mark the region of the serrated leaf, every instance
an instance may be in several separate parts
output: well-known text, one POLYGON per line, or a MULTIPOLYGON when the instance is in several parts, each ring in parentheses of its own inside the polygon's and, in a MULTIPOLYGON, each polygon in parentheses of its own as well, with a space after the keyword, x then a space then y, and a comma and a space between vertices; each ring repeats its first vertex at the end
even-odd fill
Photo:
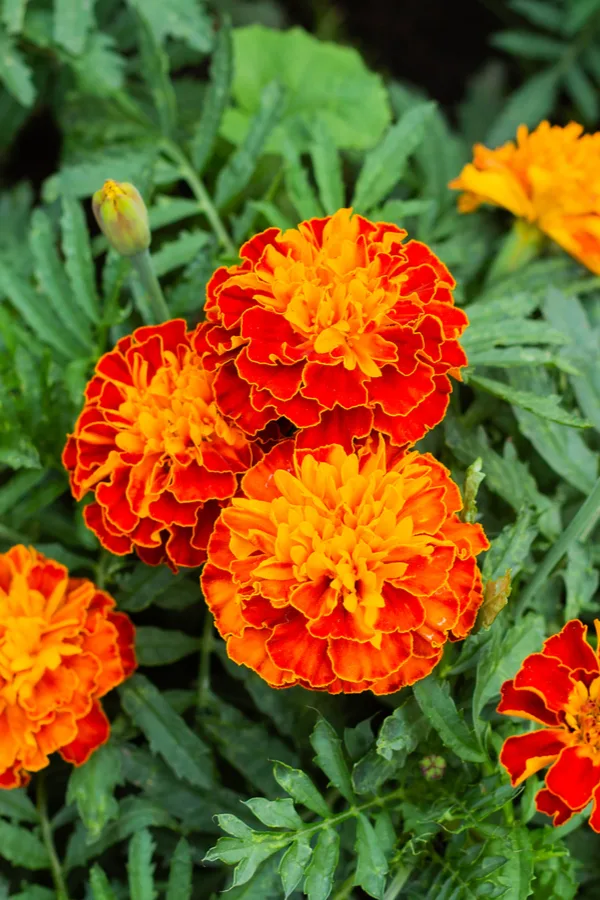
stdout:
POLYGON ((230 21, 226 17, 217 34, 214 52, 211 60, 209 85, 205 94, 201 117, 194 131, 191 143, 192 162, 197 173, 201 174, 210 158, 226 107, 230 97, 233 74, 233 50, 230 21))
POLYGON ((319 834, 310 862, 307 868, 304 884, 304 892, 310 900, 327 900, 331 893, 339 857, 340 841, 338 833, 332 828, 324 828, 319 834))
POLYGON ((542 0, 510 0, 510 6, 525 17, 533 24, 538 25, 545 29, 556 31, 561 31, 563 21, 562 10, 542 0))
POLYGON ((153 900, 157 896, 154 887, 154 880, 153 876, 154 868, 152 861, 155 846, 149 831, 145 829, 136 833, 131 840, 129 846, 127 868, 130 900, 153 900))
POLYGON ((565 70, 565 86, 573 102, 578 108, 584 119, 590 122, 594 122, 598 119, 599 108, 600 108, 596 89, 580 65, 576 61, 565 70))
MULTIPOLYGON (((469 381, 477 385, 493 395, 502 399, 533 414, 539 418, 571 427, 580 428, 589 427, 589 423, 584 420, 577 414, 571 413, 563 409, 560 405, 561 398, 555 394, 540 394, 527 390, 519 388, 479 375, 469 375, 469 381)), ((526 375, 527 380, 532 376, 526 375)))
POLYGON ((165 900, 192 900, 192 887, 193 863, 190 846, 186 839, 182 837, 178 843, 172 856, 171 860, 168 883, 166 891, 165 900))
POLYGON ((92 322, 98 324, 100 320, 99 309, 99 299, 96 289, 94 268, 86 220, 83 210, 79 202, 72 197, 64 196, 62 202, 62 214, 61 218, 62 236, 62 246, 65 259, 65 266, 71 285, 74 297, 80 308, 92 322))
POLYGON ((52 203, 64 195, 80 198, 88 198, 109 178, 119 181, 138 183, 147 169, 152 166, 157 157, 158 149, 156 144, 147 144, 134 149, 117 145, 105 147, 101 152, 88 154, 83 162, 71 163, 62 167, 60 172, 47 179, 44 183, 42 193, 45 203, 52 203))
POLYGON ((5 296, 16 311, 44 344, 47 344, 59 353, 63 360, 70 360, 73 355, 73 349, 65 332, 58 322, 46 299, 39 293, 34 291, 28 282, 0 259, 0 296, 5 296))
POLYGON ((123 706, 135 723, 144 733, 149 740, 151 749, 162 756, 167 763, 180 778, 185 778, 193 784, 206 788, 212 784, 212 772, 208 748, 175 712, 153 684, 141 675, 136 674, 120 688, 123 706))
POLYGON ((19 866, 31 870, 40 870, 50 867, 50 862, 46 848, 38 838, 28 830, 4 821, 0 820, 0 857, 15 866, 19 866))
POLYGON ((387 861, 374 829, 369 820, 364 813, 360 813, 356 820, 356 834, 355 851, 357 859, 354 883, 359 886, 370 896, 382 900, 385 884, 385 879, 388 869, 387 861))
POLYGON ((32 73, 10 36, 9 36, 0 25, 0 80, 6 88, 23 106, 30 107, 35 99, 35 90, 32 77, 32 73))
POLYGON ((19 34, 22 30, 26 9, 28 4, 28 0, 3 0, 2 9, 2 21, 5 26, 7 31, 10 35, 19 34))
POLYGON ((92 868, 90 872, 90 884, 93 900, 116 900, 116 896, 111 887, 108 879, 102 868, 96 863, 92 868))
POLYGON ((509 568, 513 580, 521 570, 528 556, 533 542, 538 532, 538 524, 534 522, 531 510, 526 507, 522 507, 514 523, 505 526, 497 537, 493 541, 484 561, 483 572, 484 579, 494 580, 503 576, 509 568))
POLYGON ((141 69, 145 81, 150 91, 158 119, 161 132, 167 137, 172 135, 175 125, 177 114, 177 106, 174 88, 169 75, 169 58, 157 39, 154 32, 144 16, 140 15, 138 19, 138 27, 141 69))
POLYGON ((392 760, 397 752, 402 752, 407 754, 414 751, 425 736, 429 727, 414 699, 411 699, 398 708, 389 716, 383 720, 377 737, 376 752, 386 760, 392 760))
POLYGON ((137 626, 136 631, 136 653, 139 664, 145 666, 158 666, 170 664, 186 656, 199 650, 200 643, 198 639, 180 631, 163 629, 152 626, 137 626))
POLYGON ((288 799, 273 800, 269 800, 262 798, 254 798, 244 802, 245 804, 252 812, 257 819, 261 822, 269 827, 278 828, 295 831, 303 827, 304 823, 296 811, 292 800, 288 799))
POLYGON ((227 163, 220 171, 216 181, 215 200, 217 207, 222 208, 243 191, 252 176, 267 139, 280 117, 283 109, 284 93, 280 84, 272 81, 262 92, 258 111, 251 121, 245 140, 238 149, 232 154, 227 163))
POLYGON ((273 772, 277 783, 297 802, 324 818, 332 814, 326 802, 310 778, 302 771, 276 761, 273 772))
POLYGON ((210 20, 198 0, 169 0, 167 7, 162 0, 128 0, 130 6, 137 10, 146 20, 151 28, 157 41, 161 44, 168 35, 182 40, 191 47, 201 53, 208 53, 212 46, 212 31, 210 20))
POLYGON ((308 173, 293 143, 289 140, 285 140, 282 149, 284 160, 284 176, 286 191, 290 201, 296 210, 301 220, 307 220, 314 217, 319 217, 323 215, 323 211, 309 178, 308 173))
POLYGON ((34 805, 28 796, 25 788, 19 788, 8 791, 3 791, 0 795, 0 816, 18 821, 22 821, 34 824, 39 823, 39 815, 34 805))
POLYGON ((120 752, 110 743, 99 748, 82 767, 72 768, 67 790, 67 803, 77 803, 79 813, 89 833, 90 841, 98 838, 108 821, 117 817, 119 812, 118 804, 114 796, 114 789, 121 781, 120 752))
POLYGON ((433 675, 413 685, 414 694, 420 708, 440 737, 444 744, 462 759, 472 762, 485 762, 485 756, 481 750, 475 737, 459 715, 453 700, 449 693, 445 692, 440 683, 433 675))
POLYGON ((593 609, 594 598, 600 581, 600 574, 593 566, 591 549, 578 541, 569 545, 567 553, 567 564, 562 573, 565 582, 566 596, 564 615, 565 622, 580 617, 582 612, 593 609))
POLYGON ((259 832, 254 832, 250 839, 228 838, 220 838, 215 846, 206 853, 205 861, 215 861, 219 860, 229 865, 236 865, 233 875, 232 887, 244 884, 250 880, 262 863, 289 843, 289 835, 279 836, 273 833, 259 832))
POLYGON ((69 332, 69 339, 81 348, 81 352, 91 352, 93 346, 89 321, 74 298, 72 290, 56 248, 55 238, 49 218, 43 210, 37 208, 31 217, 30 236, 30 247, 34 259, 35 273, 39 284, 65 329, 69 332))
POLYGON ((550 68, 539 73, 528 80, 511 94, 500 115, 496 120, 487 135, 484 142, 489 147, 494 148, 508 140, 514 140, 518 126, 524 124, 533 127, 549 115, 555 104, 560 82, 560 72, 554 68, 550 68))
POLYGON ((336 211, 344 206, 344 195, 345 191, 343 182, 341 160, 332 138, 328 125, 324 120, 319 119, 313 124, 310 150, 316 182, 318 187, 320 201, 327 215, 333 215, 336 211))
POLYGON ((507 52, 527 59, 550 60, 558 59, 569 45, 562 41, 533 32, 523 31, 505 31, 494 34, 491 39, 492 46, 507 52))
POLYGON ((315 761, 327 776, 331 784, 338 789, 348 802, 353 803, 355 798, 349 770, 343 755, 342 742, 330 724, 324 719, 320 717, 317 722, 310 737, 311 744, 316 753, 315 761))
POLYGON ((152 257, 156 277, 161 277, 192 262, 201 250, 210 244, 211 238, 207 232, 201 230, 185 231, 180 232, 176 239, 163 245, 152 257))
POLYGON ((84 48, 88 31, 91 27, 93 22, 93 0, 54 0, 54 16, 53 33, 55 42, 76 56, 80 55, 84 48))
POLYGON ((312 850, 308 838, 301 837, 294 841, 282 857, 279 867, 279 872, 284 890, 285 900, 291 895, 300 883, 312 854, 312 850))
POLYGON ((435 110, 435 103, 428 102, 416 105, 407 111, 395 125, 391 126, 379 145, 368 153, 359 175, 351 205, 359 212, 366 213, 381 201, 402 178, 409 158, 424 138, 426 128, 435 110))
POLYGON ((94 31, 88 38, 83 52, 72 63, 74 71, 76 75, 78 88, 81 93, 96 97, 110 97, 123 87, 126 61, 124 56, 118 52, 116 42, 112 36, 104 33, 94 31))

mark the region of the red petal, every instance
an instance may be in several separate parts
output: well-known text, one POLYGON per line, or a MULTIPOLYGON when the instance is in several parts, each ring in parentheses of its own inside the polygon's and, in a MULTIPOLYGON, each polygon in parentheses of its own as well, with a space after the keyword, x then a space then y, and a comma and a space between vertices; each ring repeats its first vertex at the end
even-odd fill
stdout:
POLYGON ((520 670, 515 677, 513 685, 517 688, 529 688, 541 696, 549 710, 560 711, 566 706, 574 686, 574 681, 570 676, 569 669, 561 664, 556 658, 544 656, 541 652, 529 656, 525 659, 520 670))
POLYGON ((75 740, 59 749, 60 754, 65 760, 78 766, 84 764, 95 750, 109 739, 110 727, 108 720, 101 707, 100 703, 96 701, 87 715, 77 721, 78 734, 75 740))
POLYGON ((317 400, 321 406, 331 410, 337 404, 345 409, 366 406, 368 399, 367 391, 364 384, 366 377, 358 367, 353 370, 349 370, 341 363, 332 366, 313 362, 306 365, 304 371, 304 378, 305 386, 302 390, 303 395, 317 400))
POLYGON ((128 678, 137 667, 137 662, 135 654, 135 629, 129 617, 123 613, 115 612, 110 612, 107 616, 108 621, 112 623, 117 630, 118 634, 117 644, 124 672, 124 677, 128 678))
POLYGON ((268 640, 270 636, 270 630, 247 627, 241 637, 232 636, 227 643, 227 652, 229 657, 238 664, 247 666, 255 671, 270 685, 274 687, 285 687, 293 685, 297 680, 293 672, 281 668, 274 663, 268 651, 268 640))
POLYGON ((538 694, 526 689, 515 688, 513 681, 506 681, 501 688, 501 699, 496 712, 531 720, 549 726, 557 726, 561 724, 557 713, 547 709, 543 700, 538 694))
POLYGON ((565 732, 557 730, 544 729, 509 737, 504 743, 499 758, 501 763, 507 770, 510 776, 512 785, 516 786, 528 777, 543 768, 555 759, 564 748, 565 742, 568 738, 565 732))
POLYGON ((594 791, 600 782, 600 764, 596 765, 589 756, 585 755, 580 747, 566 747, 548 772, 546 778, 546 784, 550 791, 560 798, 570 809, 575 810, 583 808, 590 800, 594 791))
POLYGON ((132 540, 127 536, 116 536, 107 530, 104 514, 102 508, 96 503, 91 503, 84 508, 83 514, 84 520, 88 528, 94 532, 104 547, 116 555, 124 556, 131 552, 132 548, 132 540))
POLYGON ((370 379, 368 391, 371 401, 379 403, 387 415, 404 416, 416 409, 422 400, 434 391, 433 369, 422 362, 411 375, 404 375, 391 365, 383 366, 381 378, 370 379))
POLYGON ((195 525, 197 518, 197 514, 202 504, 197 502, 195 503, 182 503, 177 500, 170 491, 164 491, 157 500, 152 501, 149 506, 149 512, 153 519, 167 525, 171 525, 175 524, 189 527, 195 525))
POLYGON ((170 559, 177 566, 196 568, 206 561, 206 549, 199 549, 193 546, 194 529, 175 525, 171 529, 171 535, 166 544, 166 552, 170 559))
POLYGON ((201 585, 207 605, 214 617, 216 626, 222 637, 227 638, 233 634, 242 635, 247 623, 242 615, 240 599, 230 573, 219 568, 209 562, 204 567, 201 578, 201 585))
POLYGON ((598 672, 598 661, 594 652, 586 640, 587 626, 580 621, 576 619, 568 622, 563 628, 560 633, 551 637, 544 642, 542 654, 558 658, 564 665, 571 669, 583 668, 589 671, 598 672))
POLYGON ((552 817, 554 826, 560 826, 570 819, 575 812, 570 809, 554 794, 546 788, 539 790, 536 795, 535 800, 536 809, 540 812, 552 817))
POLYGON ((98 502, 104 509, 104 515, 123 533, 130 533, 139 524, 139 517, 133 513, 126 496, 126 491, 129 480, 129 468, 122 467, 113 471, 109 481, 99 484, 96 489, 96 498, 98 502))
POLYGON ((423 605, 417 597, 406 591, 389 583, 384 583, 382 593, 385 603, 385 607, 379 610, 376 628, 381 631, 386 632, 398 631, 404 632, 419 628, 425 622, 425 610, 423 605))
POLYGON ((593 800, 594 800, 592 812, 589 822, 590 826, 595 832, 600 833, 600 785, 594 790, 593 800))
POLYGON ((283 470, 292 473, 294 472, 294 441, 284 441, 276 446, 258 463, 243 476, 241 484, 244 492, 248 498, 261 500, 270 501, 281 495, 274 482, 274 473, 279 470, 283 470))
POLYGON ((327 641, 314 638, 307 632, 306 621, 303 616, 299 615, 291 621, 277 625, 267 643, 267 649, 275 664, 281 668, 292 672, 298 677, 308 682, 315 687, 322 687, 332 682, 335 677, 327 651, 327 641))
MULTIPOLYGON (((235 493, 237 486, 236 477, 230 472, 219 472, 209 471, 194 461, 187 466, 174 466, 172 472, 172 482, 169 488, 177 501, 190 503, 194 501, 205 502, 212 499, 227 499, 235 493)), ((186 523, 182 522, 179 524, 193 524, 192 522, 186 523)))
POLYGON ((282 400, 289 400, 299 391, 303 378, 304 362, 299 362, 291 365, 278 363, 262 365, 249 359, 247 351, 243 349, 236 359, 235 364, 241 378, 263 390, 267 390, 276 398, 282 400))
POLYGON ((380 649, 375 648, 371 642, 361 643, 343 638, 329 640, 330 654, 335 674, 341 678, 352 682, 369 681, 377 681, 398 670, 407 660, 411 656, 412 642, 410 634, 382 634, 380 649))
POLYGON ((341 444, 347 453, 354 452, 353 440, 366 437, 370 432, 373 426, 373 412, 365 407, 359 407, 349 410, 336 406, 332 411, 327 410, 323 412, 320 422, 312 427, 301 429, 296 438, 296 444, 299 451, 317 450, 333 444, 341 444))

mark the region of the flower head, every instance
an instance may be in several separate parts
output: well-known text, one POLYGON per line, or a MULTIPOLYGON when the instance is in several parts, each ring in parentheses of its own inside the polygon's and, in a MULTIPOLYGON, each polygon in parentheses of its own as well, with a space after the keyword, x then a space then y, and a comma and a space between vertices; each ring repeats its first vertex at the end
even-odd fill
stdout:
POLYGON ((232 659, 255 670, 273 687, 303 686, 332 693, 371 690, 378 694, 389 693, 428 675, 439 660, 446 641, 464 638, 471 628, 482 599, 481 580, 474 556, 489 545, 479 525, 461 523, 456 514, 461 507, 460 496, 446 469, 429 455, 393 451, 380 436, 350 455, 339 445, 299 456, 291 440, 276 446, 242 478, 242 491, 221 514, 210 542, 202 582, 205 597, 232 659))
MULTIPOLYGON (((546 640, 541 651, 527 657, 514 678, 503 684, 498 712, 530 720, 543 727, 506 739, 499 758, 509 772, 512 784, 517 785, 536 772, 549 765, 544 787, 536 795, 537 810, 553 817, 554 825, 561 825, 586 806, 590 800, 594 801, 590 824, 595 831, 600 832, 600 665, 598 655, 586 642, 587 627, 578 620, 570 620, 559 633, 546 640)), ((596 630, 600 634, 600 620, 595 620, 596 630)))
POLYGON ((98 360, 95 374, 86 389, 86 402, 63 453, 63 462, 69 473, 73 494, 78 500, 91 490, 96 499, 83 510, 86 522, 108 550, 121 556, 135 549, 142 560, 152 565, 167 561, 172 567, 201 565, 205 558, 205 549, 222 501, 232 496, 237 488, 237 474, 246 470, 253 461, 251 448, 241 431, 219 413, 214 402, 213 385, 214 375, 204 369, 183 320, 174 320, 161 325, 143 327, 119 341, 115 349, 98 360))
POLYGON ((459 210, 470 213, 482 203, 488 203, 508 209, 517 217, 535 225, 572 255, 593 271, 600 274, 600 133, 583 136, 583 126, 572 122, 565 127, 552 126, 545 120, 531 134, 525 125, 518 127, 516 144, 511 141, 493 151, 479 144, 475 146, 473 162, 466 165, 459 176, 449 186, 463 192, 459 199, 459 210))
POLYGON ((92 200, 92 208, 99 226, 113 248, 123 256, 132 256, 145 250, 149 247, 151 239, 147 210, 139 191, 131 184, 107 180, 102 188, 94 193, 92 200))
POLYGON ((0 555, 0 788, 11 788, 26 784, 30 773, 48 766, 48 756, 57 750, 66 761, 82 765, 95 749, 109 738, 109 723, 99 703, 100 698, 130 675, 135 667, 133 626, 125 614, 114 612, 115 601, 88 580, 71 578, 64 566, 20 545, 0 555))
POLYGON ((398 447, 416 441, 443 418, 451 389, 449 374, 458 377, 467 360, 457 340, 467 325, 467 316, 453 305, 453 279, 439 259, 422 243, 404 240, 406 232, 394 225, 372 222, 343 208, 332 217, 307 221, 283 233, 272 227, 241 247, 241 264, 218 269, 208 285, 206 312, 208 322, 206 366, 219 370, 214 384, 219 405, 247 433, 256 434, 270 421, 283 417, 302 430, 301 445, 314 448, 342 440, 351 451, 353 438, 365 437, 373 427, 389 436, 398 447))

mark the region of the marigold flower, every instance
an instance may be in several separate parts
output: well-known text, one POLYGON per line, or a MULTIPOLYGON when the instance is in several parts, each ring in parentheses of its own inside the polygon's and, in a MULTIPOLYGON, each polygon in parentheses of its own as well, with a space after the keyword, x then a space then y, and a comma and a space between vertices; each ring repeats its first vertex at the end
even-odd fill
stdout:
POLYGON ((253 451, 244 435, 218 412, 213 397, 213 374, 204 369, 183 320, 174 320, 160 325, 143 327, 118 342, 114 350, 104 355, 97 364, 95 374, 86 388, 86 402, 63 452, 63 463, 69 472, 73 495, 79 500, 92 489, 96 500, 84 508, 85 521, 108 550, 120 556, 134 549, 144 562, 153 565, 166 561, 171 567, 200 565, 205 560, 205 549, 222 501, 232 496, 237 488, 237 474, 246 470, 253 462, 253 451))
POLYGON ((468 323, 465 313, 453 305, 454 279, 428 246, 413 240, 403 243, 406 232, 394 225, 371 222, 342 208, 332 217, 311 220, 283 233, 272 227, 248 241, 240 250, 241 264, 216 270, 207 288, 207 367, 219 369, 214 385, 220 408, 248 434, 257 434, 268 423, 282 416, 302 430, 301 445, 315 448, 343 440, 350 452, 353 437, 365 437, 374 428, 386 434, 399 446, 415 442, 443 418, 451 389, 450 375, 460 379, 460 368, 468 362, 457 340, 468 323))
POLYGON ((493 151, 480 144, 475 145, 473 162, 466 165, 459 176, 449 186, 464 192, 459 198, 459 209, 463 212, 472 212, 483 202, 506 208, 519 218, 532 223, 595 273, 600 273, 600 132, 592 135, 582 135, 583 127, 575 122, 564 127, 552 126, 545 120, 530 134, 526 125, 518 127, 516 144, 512 141, 493 151))
MULTIPOLYGON (((570 620, 559 633, 546 640, 541 651, 527 657, 514 678, 503 684, 498 712, 530 720, 544 727, 506 739, 499 758, 509 772, 512 784, 516 786, 533 774, 551 764, 546 776, 545 785, 536 795, 537 810, 553 817, 554 825, 561 825, 586 806, 590 800, 594 801, 590 824, 596 832, 600 832, 600 667, 598 655, 586 642, 587 626, 578 620, 570 620)), ((600 620, 595 620, 596 632, 600 634, 600 620)))
POLYGON ((201 577, 205 597, 232 659, 257 671, 272 687, 302 686, 332 693, 372 690, 376 694, 391 693, 428 675, 440 659, 445 641, 462 639, 469 633, 482 600, 481 579, 474 556, 489 546, 480 525, 462 523, 455 513, 462 507, 460 495, 447 470, 431 456, 393 451, 380 436, 348 455, 339 444, 299 457, 291 440, 277 445, 242 478, 242 491, 220 515, 208 548, 208 560, 201 577))
POLYGON ((12 788, 27 784, 30 772, 39 771, 49 764, 48 756, 57 750, 67 762, 80 766, 109 736, 109 723, 99 702, 100 698, 130 675, 135 667, 133 626, 125 614, 114 612, 115 601, 87 579, 70 578, 65 566, 19 544, 0 556, 0 788, 12 788))

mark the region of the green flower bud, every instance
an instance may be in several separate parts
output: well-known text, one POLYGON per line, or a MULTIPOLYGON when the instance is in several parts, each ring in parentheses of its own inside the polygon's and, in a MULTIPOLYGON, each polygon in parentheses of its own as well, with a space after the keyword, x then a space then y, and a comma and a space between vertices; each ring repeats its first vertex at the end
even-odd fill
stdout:
POLYGON ((432 754, 422 758, 419 764, 422 774, 426 780, 438 780, 443 777, 446 769, 446 760, 441 756, 432 754))
POLYGON ((131 184, 107 180, 102 188, 94 193, 92 200, 93 212, 100 228, 113 248, 123 256, 133 256, 148 249, 151 239, 147 209, 139 191, 131 184))

